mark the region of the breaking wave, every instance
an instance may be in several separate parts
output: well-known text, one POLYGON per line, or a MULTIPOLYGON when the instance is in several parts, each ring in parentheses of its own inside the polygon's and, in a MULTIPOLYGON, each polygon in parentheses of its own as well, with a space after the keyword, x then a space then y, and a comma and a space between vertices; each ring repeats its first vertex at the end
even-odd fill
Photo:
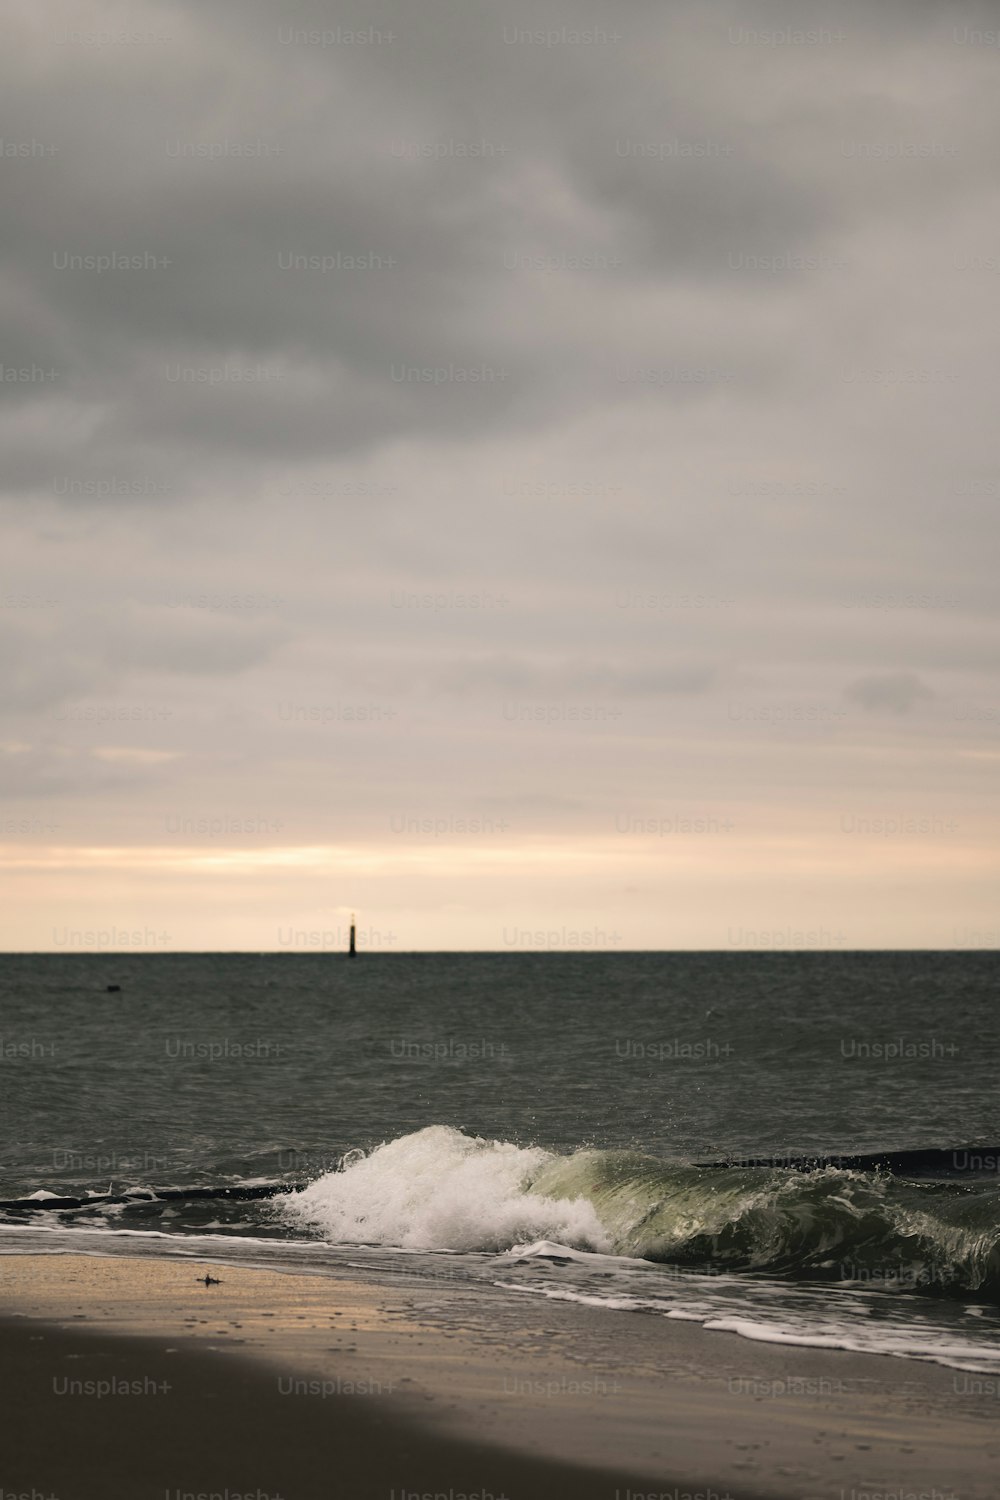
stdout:
POLYGON ((277 1211, 330 1242, 394 1246, 412 1249, 499 1252, 544 1239, 579 1250, 702 1269, 841 1283, 1000 1301, 1000 1184, 997 1177, 948 1180, 839 1166, 694 1165, 664 1161, 637 1152, 588 1149, 565 1155, 472 1136, 440 1124, 388 1142, 367 1154, 351 1153, 341 1168, 282 1198, 277 1211))
POLYGON ((390 1245, 414 1249, 502 1251, 529 1240, 550 1239, 592 1250, 607 1250, 608 1240, 593 1205, 580 1195, 561 1194, 554 1198, 530 1189, 530 1184, 554 1157, 544 1150, 470 1137, 451 1127, 433 1126, 383 1145, 367 1155, 352 1152, 340 1170, 326 1174, 281 1204, 282 1212, 319 1229, 329 1241, 390 1245))

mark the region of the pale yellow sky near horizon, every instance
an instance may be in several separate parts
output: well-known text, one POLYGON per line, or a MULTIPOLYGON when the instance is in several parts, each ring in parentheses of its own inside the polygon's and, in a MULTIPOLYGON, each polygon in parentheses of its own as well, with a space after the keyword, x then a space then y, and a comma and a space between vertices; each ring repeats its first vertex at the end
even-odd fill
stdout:
POLYGON ((0 853, 0 952, 341 951, 346 945, 351 913, 357 911, 361 948, 388 953, 425 950, 543 951, 904 949, 1000 947, 996 909, 985 896, 996 855, 984 843, 939 837, 851 833, 851 837, 743 839, 734 833, 648 834, 637 840, 542 839, 489 848, 442 844, 405 849, 322 846, 287 847, 5 848, 0 853))

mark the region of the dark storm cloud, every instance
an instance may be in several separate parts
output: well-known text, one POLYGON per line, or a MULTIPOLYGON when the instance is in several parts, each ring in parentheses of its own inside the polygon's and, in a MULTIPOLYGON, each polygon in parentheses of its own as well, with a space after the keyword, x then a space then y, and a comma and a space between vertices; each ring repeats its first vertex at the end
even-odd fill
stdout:
MULTIPOLYGON (((5 120, 14 139, 33 118, 56 156, 6 164, 11 221, 5 253, 11 359, 55 367, 53 392, 10 385, 7 401, 49 407, 13 439, 14 482, 50 487, 51 457, 105 474, 118 463, 183 492, 192 467, 211 465, 213 449, 230 465, 368 450, 389 438, 525 428, 620 398, 614 368, 646 370, 665 345, 676 359, 719 367, 705 381, 676 379, 659 395, 674 406, 705 399, 727 380, 780 381, 781 354, 742 326, 748 305, 781 304, 814 267, 833 285, 851 263, 837 237, 886 211, 880 175, 844 158, 836 123, 860 138, 913 134, 925 102, 917 91, 856 98, 848 115, 829 53, 863 64, 869 43, 865 10, 845 8, 842 41, 784 51, 738 44, 748 19, 733 6, 707 6, 696 27, 685 12, 567 10, 560 24, 607 37, 593 45, 510 42, 538 23, 529 6, 499 13, 439 4, 417 21, 405 5, 386 5, 378 25, 394 39, 365 46, 310 42, 331 32, 313 6, 263 4, 155 5, 135 13, 163 44, 113 48, 58 40, 101 20, 100 8, 75 7, 31 26, 27 69, 10 62, 5 120), (672 306, 643 327, 628 302, 671 289, 720 296, 716 317, 687 328, 672 306), (87 270, 109 254, 133 258, 137 270, 87 270), (576 258, 596 267, 573 277, 560 270, 576 258), (234 382, 256 366, 259 384, 234 382)), ((896 176, 894 209, 960 190, 977 166, 965 140, 951 170, 896 176)), ((892 12, 893 45, 900 55, 927 35, 932 12, 902 5, 892 12)), ((340 29, 371 27, 366 6, 338 11, 340 29)))
MULTIPOLYGON (((186 448, 219 447, 238 462, 240 450, 337 454, 393 436, 532 425, 573 403, 608 399, 608 367, 599 338, 581 339, 581 320, 605 294, 694 280, 746 289, 745 259, 804 253, 832 229, 828 173, 798 160, 777 102, 748 129, 742 96, 712 84, 714 67, 727 85, 741 50, 726 40, 733 12, 717 7, 693 42, 683 18, 654 21, 646 14, 566 16, 567 26, 612 27, 617 41, 552 48, 504 41, 532 24, 531 9, 503 16, 438 6, 417 25, 405 6, 388 6, 382 19, 395 38, 379 46, 330 47, 292 40, 319 24, 311 6, 149 7, 150 31, 172 39, 147 50, 58 44, 58 21, 33 28, 34 72, 10 69, 7 120, 45 119, 55 158, 13 164, 5 273, 13 305, 10 345, 16 356, 57 366, 60 394, 81 402, 81 455, 99 467, 131 447, 158 473, 164 444, 183 473, 186 448), (207 372, 240 360, 274 366, 258 390, 164 389, 170 367, 207 372), (563 259, 594 260, 598 269, 552 296, 563 259), (86 268, 108 255, 132 257, 142 268, 102 273, 86 268), (702 63, 704 90, 684 85, 683 63, 702 63), (722 154, 648 158, 643 152, 694 148, 722 154), (196 152, 249 152, 212 161, 196 152), (419 154, 474 149, 477 157, 419 154), (661 72, 673 62, 675 79, 664 89, 661 72)), ((670 341, 682 356, 719 353, 672 326, 670 341)), ((781 296, 766 273, 751 276, 752 295, 781 296)), ((342 28, 371 24, 361 6, 337 16, 342 28)), ((691 400, 699 387, 679 382, 670 399, 691 400)), ((645 339, 626 328, 625 339, 640 356, 645 339)))

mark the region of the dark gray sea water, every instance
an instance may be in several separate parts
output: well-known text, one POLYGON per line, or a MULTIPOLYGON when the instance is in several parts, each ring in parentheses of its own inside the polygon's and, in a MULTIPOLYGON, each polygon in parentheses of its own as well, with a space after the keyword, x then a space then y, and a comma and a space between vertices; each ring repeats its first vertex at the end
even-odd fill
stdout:
POLYGON ((0 958, 0 1200, 0 1251, 178 1254, 309 1269, 368 1266, 374 1274, 486 1282, 515 1296, 559 1297, 727 1327, 755 1338, 831 1343, 1000 1372, 1000 1187, 998 954, 890 953, 359 955, 25 955, 0 958), (233 1198, 230 1189, 288 1189, 260 1198, 233 1198))

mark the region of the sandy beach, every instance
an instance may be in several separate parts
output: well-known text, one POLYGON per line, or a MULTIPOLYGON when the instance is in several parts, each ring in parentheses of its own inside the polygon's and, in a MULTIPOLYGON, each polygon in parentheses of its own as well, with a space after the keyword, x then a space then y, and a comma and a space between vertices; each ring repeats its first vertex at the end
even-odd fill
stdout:
POLYGON ((0 1366, 9 1425, 0 1480, 5 1493, 35 1492, 63 1500, 116 1496, 254 1496, 254 1500, 357 1497, 537 1500, 701 1496, 705 1500, 806 1497, 982 1500, 995 1494, 1000 1445, 991 1383, 946 1367, 867 1355, 755 1342, 683 1322, 548 1301, 517 1324, 507 1298, 490 1301, 443 1282, 437 1290, 213 1265, 193 1259, 25 1255, 0 1260, 0 1366))

